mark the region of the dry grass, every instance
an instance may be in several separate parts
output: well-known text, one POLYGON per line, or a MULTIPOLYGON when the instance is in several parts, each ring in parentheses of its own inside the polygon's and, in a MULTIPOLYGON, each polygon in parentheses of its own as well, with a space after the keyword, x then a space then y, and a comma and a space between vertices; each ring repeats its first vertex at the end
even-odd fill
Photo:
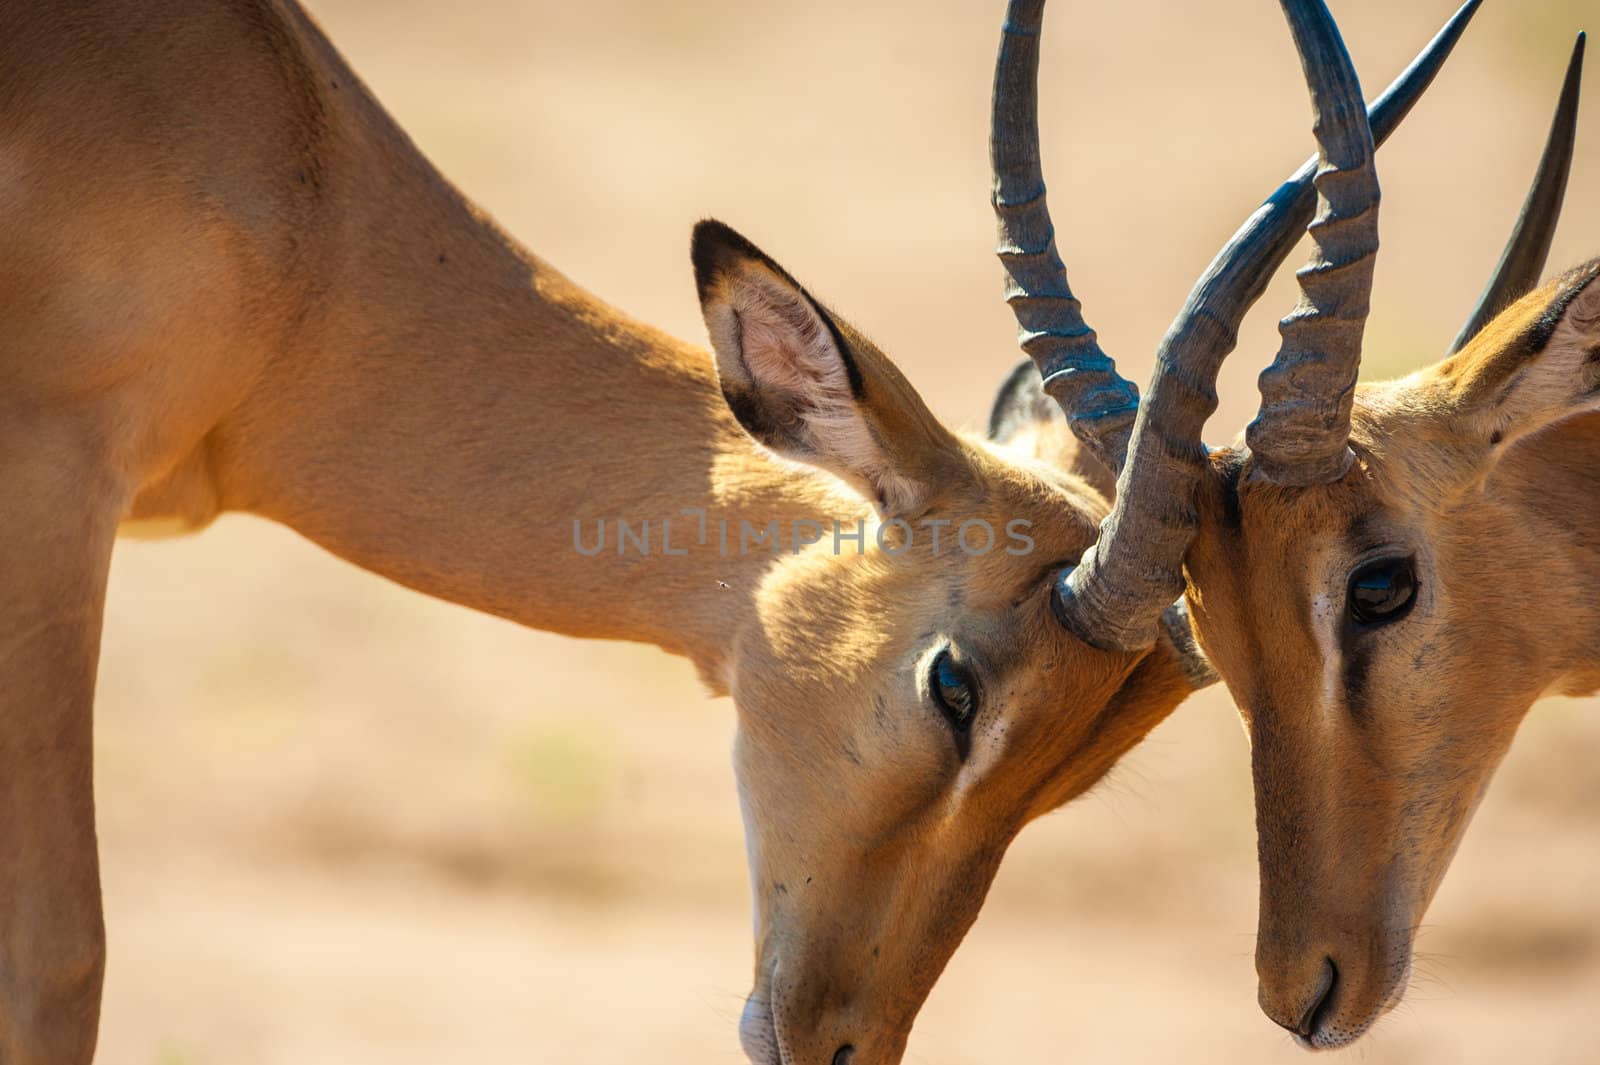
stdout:
MULTIPOLYGON (((704 700, 688 666, 649 650, 544 637, 416 597, 333 561, 283 531, 239 518, 187 542, 119 547, 101 679, 99 784, 112 949, 101 1060, 112 1065, 506 1061, 731 1063, 750 950, 743 854, 728 761, 732 708, 704 700)), ((984 114, 1000 0, 780 3, 319 0, 313 8, 354 63, 441 167, 540 253, 624 308, 686 336, 701 336, 686 260, 689 223, 712 212, 740 226, 878 338, 950 421, 973 423, 1015 352, 989 249, 984 114)), ((1256 1012, 1251 959, 1255 891, 1246 753, 1226 697, 1215 691, 1186 705, 1102 790, 1023 834, 979 924, 926 1008, 907 1060, 928 1065, 1034 1061, 1299 1062, 1298 1052, 1256 1012)), ((1057 0, 1047 41, 1046 139, 1061 227, 1091 319, 1136 378, 1197 270, 1258 198, 1310 150, 1298 73, 1275 5, 1232 0, 1057 0)), ((1600 806, 1600 717, 1591 703, 1554 703, 1535 711, 1430 917, 1421 987, 1358 1054, 1366 1062, 1584 1062, 1600 983, 1599 855, 1591 843, 1600 806)), ((1436 356, 1485 277, 1531 173, 1572 31, 1589 0, 1487 5, 1451 68, 1384 155, 1385 231, 1369 374, 1398 372, 1436 356)), ((1450 0, 1404 5, 1348 0, 1336 5, 1372 90, 1387 80, 1445 16, 1450 0)), ((1273 317, 1293 301, 1280 278, 1229 367, 1215 435, 1230 435, 1253 411, 1255 373, 1275 349, 1273 317)), ((1600 127, 1590 116, 1557 261, 1593 254, 1600 203, 1584 195, 1600 171, 1600 127)))

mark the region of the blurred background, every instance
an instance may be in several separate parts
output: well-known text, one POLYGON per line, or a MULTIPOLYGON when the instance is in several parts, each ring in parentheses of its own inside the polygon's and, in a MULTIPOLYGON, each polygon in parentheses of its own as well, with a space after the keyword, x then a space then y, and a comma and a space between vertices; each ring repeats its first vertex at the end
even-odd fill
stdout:
MULTIPOLYGON (((734 1029, 752 964, 744 857, 729 760, 732 704, 705 698, 688 664, 647 648, 577 642, 525 631, 411 594, 329 558, 281 528, 233 517, 192 540, 119 545, 106 630, 98 716, 98 787, 111 951, 100 1060, 115 1065, 740 1062, 734 1029)), ((704 338, 685 254, 690 223, 711 214, 737 225, 883 345, 948 421, 976 427, 1016 352, 991 250, 985 123, 1002 0, 692 0, 310 0, 333 40, 438 166, 535 251, 621 308, 687 338, 704 338)), ((1301 1053, 1256 1010, 1252 958, 1256 885, 1246 747, 1226 693, 1216 689, 1187 703, 1096 792, 1022 833, 978 923, 925 1008, 906 1060, 933 1065, 1018 1061, 1302 1062, 1301 1053)), ((1215 248, 1312 147, 1302 79, 1277 5, 1249 0, 1054 0, 1044 42, 1044 142, 1056 221, 1087 313, 1129 377, 1145 381, 1155 343, 1215 248)), ((1558 700, 1535 708, 1432 909, 1409 1000, 1350 1056, 1372 1063, 1594 1062, 1593 1017, 1600 1000, 1600 705, 1558 700)), ((1396 375, 1439 358, 1491 269, 1535 167, 1572 39, 1595 0, 1490 2, 1434 88, 1381 156, 1385 233, 1365 376, 1396 375)), ((1454 0, 1338 0, 1334 4, 1370 94, 1384 87, 1449 15, 1454 0)), ((1275 319, 1294 302, 1287 269, 1244 331, 1210 435, 1229 439, 1255 411, 1254 376, 1276 350, 1275 319)), ((1600 103, 1590 102, 1554 269, 1600 252, 1600 103)))

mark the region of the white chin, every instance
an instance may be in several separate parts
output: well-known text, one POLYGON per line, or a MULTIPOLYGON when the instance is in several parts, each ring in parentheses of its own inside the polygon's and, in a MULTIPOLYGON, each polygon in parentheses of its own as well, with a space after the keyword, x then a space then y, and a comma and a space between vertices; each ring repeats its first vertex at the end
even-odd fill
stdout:
POLYGON ((767 1005, 753 996, 747 1001, 741 1017, 739 1031, 741 1046, 751 1065, 782 1065, 774 1021, 767 1005))

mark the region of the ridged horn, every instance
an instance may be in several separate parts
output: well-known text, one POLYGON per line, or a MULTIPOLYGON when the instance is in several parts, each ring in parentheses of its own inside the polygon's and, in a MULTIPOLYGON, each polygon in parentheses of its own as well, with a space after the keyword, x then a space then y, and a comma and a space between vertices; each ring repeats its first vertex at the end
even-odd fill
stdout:
POLYGON ((1253 473, 1283 485, 1325 484, 1341 477, 1354 459, 1348 444, 1351 403, 1358 373, 1378 245, 1379 190, 1374 159, 1374 146, 1355 69, 1324 0, 1282 0, 1301 59, 1311 96, 1321 164, 1316 177, 1320 208, 1310 227, 1314 249, 1310 263, 1297 274, 1302 296, 1296 308, 1279 326, 1283 340, 1277 358, 1260 376, 1261 409, 1245 435, 1253 456, 1253 473))
POLYGON ((1580 32, 1574 47, 1555 115, 1536 175, 1509 241, 1490 280, 1470 316, 1448 350, 1453 355, 1473 339, 1494 317, 1536 287, 1544 270, 1562 208, 1575 147, 1577 121, 1586 35, 1580 32))
POLYGON ((1044 0, 1010 0, 995 72, 991 128, 992 198, 998 229, 997 253, 1006 272, 1006 299, 1017 319, 1019 344, 1039 369, 1047 393, 1059 404, 1076 436, 1113 470, 1121 469, 1138 403, 1138 389, 1120 375, 1082 316, 1081 305, 1069 286, 1066 268, 1060 257, 1047 204, 1039 152, 1037 75, 1044 0))
MULTIPOLYGON (((1308 161, 1251 215, 1203 274, 1158 349, 1155 369, 1134 430, 1128 462, 1120 476, 1113 514, 1102 524, 1099 540, 1062 582, 1056 601, 1058 616, 1081 639, 1107 649, 1136 650, 1153 642, 1159 615, 1183 592, 1182 561, 1197 525, 1192 502, 1196 484, 1205 473, 1205 453, 1200 431, 1216 405, 1215 381, 1222 362, 1236 345, 1238 326, 1310 223, 1318 201, 1314 180, 1321 162, 1320 154, 1308 161)), ((1468 0, 1373 105, 1369 118, 1374 137, 1381 143, 1395 131, 1436 77, 1482 2, 1468 0)))

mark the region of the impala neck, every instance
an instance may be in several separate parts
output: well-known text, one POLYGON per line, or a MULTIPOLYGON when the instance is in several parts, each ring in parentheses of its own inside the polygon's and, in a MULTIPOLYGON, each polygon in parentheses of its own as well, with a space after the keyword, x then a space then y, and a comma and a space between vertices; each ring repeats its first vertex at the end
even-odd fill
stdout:
POLYGON ((283 415, 252 443, 256 456, 270 456, 244 505, 289 525, 347 560, 432 595, 544 629, 575 636, 645 641, 693 658, 705 676, 716 678, 733 635, 749 620, 760 581, 781 555, 755 537, 776 522, 782 552, 790 549, 796 519, 846 519, 864 506, 829 478, 768 458, 737 426, 719 395, 708 355, 627 318, 520 252, 479 220, 471 241, 456 233, 442 266, 434 252, 424 275, 407 279, 403 298, 382 300, 389 313, 376 320, 354 301, 327 323, 321 342, 285 366, 274 385, 272 407, 283 415))
POLYGON ((352 93, 347 133, 360 148, 347 170, 326 177, 338 233, 308 257, 305 301, 293 339, 233 417, 215 433, 223 504, 279 520, 346 559, 423 592, 560 634, 650 642, 689 656, 714 680, 734 634, 752 614, 759 582, 777 561, 770 547, 740 543, 741 522, 758 532, 776 521, 788 550, 794 520, 860 517, 865 505, 830 478, 769 458, 737 427, 720 394, 708 354, 631 319, 588 294, 512 241, 443 180, 365 95, 352 93), (700 543, 701 521, 685 510, 705 511, 706 543, 700 543))

